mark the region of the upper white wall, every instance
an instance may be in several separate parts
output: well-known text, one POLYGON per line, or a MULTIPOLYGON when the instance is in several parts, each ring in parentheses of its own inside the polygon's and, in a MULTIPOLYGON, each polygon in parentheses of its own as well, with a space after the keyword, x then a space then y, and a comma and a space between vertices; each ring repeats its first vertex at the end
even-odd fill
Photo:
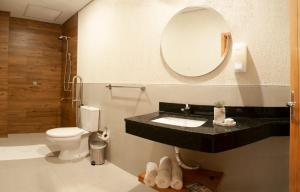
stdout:
POLYGON ((215 0, 96 0, 79 12, 78 62, 78 74, 83 77, 84 83, 124 83, 179 84, 183 83, 225 85, 252 84, 277 85, 289 85, 289 37, 288 2, 284 0, 215 0), (244 74, 236 74, 230 61, 225 62, 215 71, 207 75, 196 78, 187 78, 176 74, 164 64, 160 54, 160 41, 162 32, 169 19, 179 10, 190 5, 204 5, 214 8, 222 14, 232 30, 233 41, 237 42, 242 41, 247 43, 249 47, 249 60, 248 71, 244 74))

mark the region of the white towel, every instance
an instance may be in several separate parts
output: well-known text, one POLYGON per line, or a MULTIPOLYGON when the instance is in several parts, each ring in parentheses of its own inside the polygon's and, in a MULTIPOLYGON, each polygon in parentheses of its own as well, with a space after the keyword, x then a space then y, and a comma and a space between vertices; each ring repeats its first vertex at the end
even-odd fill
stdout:
POLYGON ((172 174, 171 187, 176 190, 178 190, 182 189, 183 185, 183 180, 182 171, 178 164, 176 162, 172 162, 172 174))
POLYGON ((172 170, 172 164, 170 158, 165 156, 166 157, 161 158, 158 170, 158 174, 156 178, 155 177, 155 182, 158 188, 168 188, 170 186, 172 170))
POLYGON ((144 179, 144 181, 145 185, 153 187, 155 184, 155 179, 157 175, 157 170, 158 168, 156 163, 152 162, 148 162, 146 166, 146 173, 144 179))

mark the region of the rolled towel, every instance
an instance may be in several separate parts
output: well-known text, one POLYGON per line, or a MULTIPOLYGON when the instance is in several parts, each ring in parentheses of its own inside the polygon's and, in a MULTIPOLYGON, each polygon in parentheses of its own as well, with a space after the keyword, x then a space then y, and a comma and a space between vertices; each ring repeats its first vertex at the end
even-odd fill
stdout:
POLYGON ((158 174, 156 178, 155 177, 155 182, 158 188, 160 188, 164 189, 169 187, 171 182, 172 166, 172 165, 171 161, 169 157, 164 157, 160 159, 159 167, 158 170, 158 174))
POLYGON ((155 179, 157 175, 157 170, 158 168, 156 163, 152 162, 148 162, 146 166, 146 173, 144 179, 144 181, 145 185, 153 187, 155 184, 155 179))
POLYGON ((176 162, 172 162, 172 172, 171 187, 176 190, 178 190, 182 189, 183 185, 183 180, 182 171, 178 164, 176 162))

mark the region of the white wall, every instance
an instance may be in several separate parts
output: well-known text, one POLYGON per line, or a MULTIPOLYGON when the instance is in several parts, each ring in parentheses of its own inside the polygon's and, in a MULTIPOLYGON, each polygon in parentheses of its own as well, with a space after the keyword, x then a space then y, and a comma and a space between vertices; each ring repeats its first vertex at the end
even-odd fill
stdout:
MULTIPOLYGON (((107 157, 110 162, 135 175, 139 174, 144 169, 147 162, 150 161, 158 162, 161 157, 167 155, 174 159, 174 151, 172 146, 167 145, 145 139, 128 134, 126 134, 124 118, 150 113, 158 110, 158 103, 161 101, 179 103, 211 104, 220 99, 224 100, 227 105, 268 106, 284 106, 288 97, 288 87, 280 86, 228 86, 184 85, 147 85, 145 93, 135 89, 114 89, 110 90, 105 87, 106 83, 86 83, 84 86, 83 104, 101 108, 101 128, 106 127, 111 131, 109 146, 107 152, 107 157)), ((272 137, 248 145, 224 152, 212 154, 210 153, 203 153, 195 151, 183 150, 183 159, 188 162, 192 161, 200 164, 202 168, 224 172, 224 177, 219 189, 220 192, 288 192, 288 183, 289 137, 272 137)))
POLYGON ((284 0, 214 0, 145 0, 96 0, 79 12, 78 67, 78 74, 88 83, 101 83, 105 82, 120 83, 179 84, 184 83, 225 85, 246 84, 289 85, 289 62, 288 8, 288 3, 284 0), (171 17, 178 11, 188 5, 199 5, 204 4, 214 8, 222 14, 232 30, 233 40, 236 42, 243 41, 248 44, 250 56, 247 74, 235 74, 231 62, 224 63, 217 71, 203 77, 188 79, 176 74, 163 63, 160 53, 160 40, 163 29, 171 17))
MULTIPOLYGON (((84 85, 84 104, 101 107, 101 127, 107 126, 111 131, 111 140, 109 144, 108 155, 109 160, 120 167, 134 174, 138 173, 143 169, 147 161, 157 161, 162 155, 174 155, 172 146, 165 145, 130 135, 125 133, 124 118, 157 111, 159 101, 202 104, 208 105, 218 100, 224 100, 227 105, 266 106, 283 106, 289 98, 289 59, 288 2, 283 0, 159 0, 95 0, 79 13, 78 66, 78 74, 83 77, 84 85), (224 64, 211 74, 196 78, 185 78, 174 73, 163 63, 160 53, 160 38, 165 25, 176 12, 188 5, 199 5, 203 3, 210 6, 223 14, 231 28, 234 41, 245 41, 249 46, 249 62, 248 71, 244 74, 235 74, 230 61, 224 64), (129 89, 114 89, 110 91, 105 87, 106 83, 144 83, 147 88, 145 92, 129 89)), ((214 170, 223 171, 225 175, 220 187, 221 192, 288 192, 288 137, 274 137, 222 153, 212 154, 202 153, 194 151, 184 151, 184 159, 198 161, 202 167, 214 170)))

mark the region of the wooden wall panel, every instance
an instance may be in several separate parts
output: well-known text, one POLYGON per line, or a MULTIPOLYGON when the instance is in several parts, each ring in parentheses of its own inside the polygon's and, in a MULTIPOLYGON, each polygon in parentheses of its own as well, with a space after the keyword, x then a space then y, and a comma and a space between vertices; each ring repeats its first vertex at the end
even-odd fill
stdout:
MULTIPOLYGON (((78 14, 76 14, 73 16, 67 21, 63 24, 62 29, 62 33, 63 35, 71 37, 69 41, 69 52, 71 52, 72 58, 71 56, 72 64, 72 71, 71 78, 75 75, 77 74, 77 51, 78 19, 78 14)), ((65 92, 63 89, 63 78, 65 63, 66 45, 66 41, 63 41, 62 52, 62 61, 63 65, 62 70, 62 97, 65 98, 62 102, 61 106, 62 116, 62 126, 65 127, 75 126, 76 124, 75 110, 71 105, 71 92, 65 92)))
POLYGON ((62 66, 61 57, 61 42, 58 38, 61 34, 61 26, 59 25, 23 19, 14 18, 10 18, 9 55, 8 80, 8 133, 20 133, 43 132, 51 128, 59 127, 61 123, 61 111, 60 107, 61 89, 61 70, 62 66), (37 86, 32 83, 37 81, 37 86))
POLYGON ((7 109, 8 83, 7 77, 8 65, 8 50, 9 30, 9 13, 7 12, 1 12, 0 10, 0 137, 4 137, 7 136, 7 123, 8 125, 7 118, 7 109))

